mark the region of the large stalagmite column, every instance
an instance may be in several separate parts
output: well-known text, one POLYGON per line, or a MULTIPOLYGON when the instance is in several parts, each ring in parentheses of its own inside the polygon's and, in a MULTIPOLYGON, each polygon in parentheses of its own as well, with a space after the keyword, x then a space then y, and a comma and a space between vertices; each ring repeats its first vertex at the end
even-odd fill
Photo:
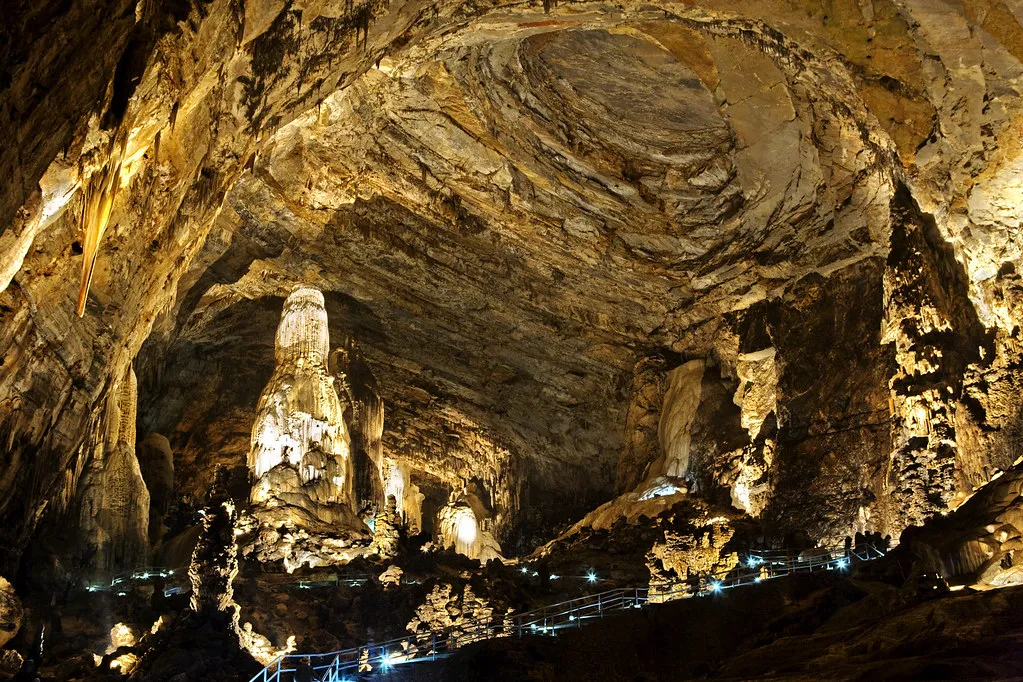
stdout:
POLYGON ((137 380, 133 369, 129 367, 128 372, 109 391, 98 433, 93 436, 93 456, 83 478, 79 494, 80 527, 84 542, 96 551, 91 560, 97 578, 107 578, 122 570, 130 570, 146 565, 149 553, 148 531, 150 498, 135 452, 137 396, 137 380))
POLYGON ((322 292, 310 287, 297 286, 285 302, 276 337, 274 374, 261 394, 252 433, 248 464, 256 480, 251 496, 253 504, 268 504, 274 500, 307 508, 327 504, 352 505, 353 470, 350 454, 350 437, 343 418, 343 410, 327 369, 329 339, 327 319, 322 292))

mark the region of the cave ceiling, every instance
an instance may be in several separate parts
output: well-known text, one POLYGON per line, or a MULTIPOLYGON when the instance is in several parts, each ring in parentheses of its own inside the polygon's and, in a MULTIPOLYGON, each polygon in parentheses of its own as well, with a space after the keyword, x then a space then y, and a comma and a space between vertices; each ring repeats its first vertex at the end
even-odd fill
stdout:
MULTIPOLYGON (((560 22, 543 22, 531 11, 497 13, 369 71, 352 85, 275 132, 229 194, 206 246, 194 265, 196 280, 177 315, 178 333, 190 344, 215 346, 221 363, 266 365, 273 354, 268 344, 278 304, 258 305, 264 297, 282 298, 299 281, 327 291, 333 335, 357 338, 377 378, 388 409, 385 436, 389 452, 456 484, 459 473, 528 468, 536 480, 550 482, 591 504, 612 490, 630 374, 637 355, 661 347, 697 352, 682 340, 688 330, 772 295, 807 273, 833 270, 884 253, 894 151, 878 127, 857 127, 852 111, 859 106, 849 82, 832 83, 818 59, 780 66, 761 47, 728 32, 720 36, 661 18, 624 20, 598 12, 573 12, 560 22)), ((243 452, 253 386, 238 381, 236 449, 243 452)), ((153 431, 196 424, 169 424, 174 414, 155 401, 153 431)), ((210 398, 233 389, 227 381, 210 398)))
MULTIPOLYGON (((409 1, 383 4, 216 2, 179 17, 111 2, 111 24, 86 49, 100 56, 86 72, 11 41, 11 59, 26 65, 10 73, 0 123, 18 142, 0 155, 3 169, 19 169, 0 206, 5 363, 3 424, 10 451, 0 471, 0 493, 24 486, 22 500, 0 502, 14 540, 22 543, 38 519, 40 501, 67 499, 86 461, 79 444, 96 422, 103 395, 134 359, 140 376, 140 419, 151 431, 180 432, 184 471, 204 457, 244 457, 256 394, 272 369, 273 332, 283 299, 297 282, 323 290, 333 335, 356 338, 378 380, 387 408, 386 447, 440 478, 452 475, 445 454, 472 477, 500 477, 520 468, 589 502, 607 497, 613 487, 633 363, 655 349, 708 357, 731 343, 726 316, 787 295, 798 282, 887 257, 894 187, 905 182, 955 250, 984 323, 1013 327, 1014 297, 992 284, 1005 263, 1019 261, 1019 24, 1011 4, 724 2, 678 5, 572 3, 550 8, 409 1), (74 316, 82 249, 75 188, 102 167, 113 144, 123 147, 121 185, 100 250, 84 319, 74 316), (126 45, 152 52, 113 115, 122 87, 97 74, 131 69, 130 60, 110 61, 126 45), (32 73, 53 93, 42 105, 32 73), (36 469, 19 465, 30 453, 40 453, 36 469)), ((25 36, 68 33, 78 7, 25 36)))

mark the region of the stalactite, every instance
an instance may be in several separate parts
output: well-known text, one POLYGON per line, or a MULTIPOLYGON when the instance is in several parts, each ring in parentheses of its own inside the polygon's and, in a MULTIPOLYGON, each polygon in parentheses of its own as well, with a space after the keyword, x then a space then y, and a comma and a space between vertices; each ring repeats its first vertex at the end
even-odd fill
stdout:
POLYGON ((81 218, 81 228, 83 235, 83 265, 77 305, 77 314, 83 317, 100 244, 108 225, 112 210, 121 182, 121 164, 128 135, 122 134, 119 140, 115 139, 111 143, 110 157, 101 170, 93 174, 85 184, 81 218))

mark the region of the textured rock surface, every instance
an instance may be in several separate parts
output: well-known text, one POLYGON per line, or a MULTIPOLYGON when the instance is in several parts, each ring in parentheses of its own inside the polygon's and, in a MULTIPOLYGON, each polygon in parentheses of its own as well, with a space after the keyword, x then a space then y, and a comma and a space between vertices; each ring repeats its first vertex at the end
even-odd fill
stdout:
MULTIPOLYGON (((243 485, 248 464, 275 490, 317 503, 280 505, 240 521, 249 556, 290 568, 324 557, 343 562, 367 549, 369 533, 335 542, 320 511, 336 502, 350 514, 379 512, 393 493, 406 523, 458 544, 450 502, 472 511, 477 541, 524 553, 583 517, 564 542, 619 542, 632 529, 644 553, 663 538, 649 521, 676 508, 744 510, 761 542, 805 546, 859 531, 892 533, 956 506, 1016 459, 1023 441, 1017 396, 1022 383, 1019 177, 1021 169, 1020 22, 1012 5, 989 3, 704 0, 684 5, 572 3, 553 8, 439 0, 164 3, 14 1, 11 24, 0 31, 0 170, 9 181, 0 192, 0 431, 0 571, 18 580, 30 537, 65 531, 97 546, 96 569, 108 572, 142 563, 167 531, 183 539, 221 464, 243 485), (327 472, 341 449, 314 463, 309 436, 255 396, 287 394, 274 362, 275 329, 296 283, 324 292, 317 339, 330 332, 343 352, 317 345, 313 402, 330 403, 315 425, 347 423, 350 470, 327 472), (83 318, 75 316, 80 273, 89 270, 97 230, 81 233, 83 215, 101 216, 110 209, 83 318), (296 468, 281 464, 283 434, 301 445, 296 468), (252 423, 274 424, 250 463, 252 423), (138 448, 130 385, 140 377, 138 448)), ((933 550, 993 582, 1012 580, 1016 533, 978 511, 970 526, 983 548, 933 550)), ((39 549, 71 565, 70 547, 39 549)))
POLYGON ((251 499, 256 506, 299 506, 328 522, 336 520, 328 514, 331 504, 352 508, 354 476, 349 433, 334 382, 327 373, 329 335, 322 294, 313 288, 298 287, 287 297, 277 330, 274 375, 260 396, 256 419, 252 428, 252 445, 247 461, 254 478, 251 499), (289 485, 295 478, 299 486, 289 485))
POLYGON ((148 564, 149 551, 150 495, 135 452, 136 434, 137 386, 134 371, 129 367, 128 372, 109 395, 102 419, 94 426, 94 436, 86 447, 91 450, 91 456, 81 457, 79 461, 89 462, 81 476, 78 504, 80 537, 79 542, 91 559, 94 578, 108 580, 123 569, 131 570, 148 564))
POLYGON ((4 646, 17 634, 22 622, 23 610, 20 599, 16 595, 14 588, 5 578, 0 577, 0 647, 4 646))

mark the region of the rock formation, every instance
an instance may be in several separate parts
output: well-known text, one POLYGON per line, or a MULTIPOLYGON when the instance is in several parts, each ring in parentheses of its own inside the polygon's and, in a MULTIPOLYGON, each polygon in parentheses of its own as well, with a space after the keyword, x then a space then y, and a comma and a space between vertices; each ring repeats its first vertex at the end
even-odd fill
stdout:
POLYGON ((254 504, 263 506, 286 505, 300 506, 328 522, 333 520, 327 514, 330 505, 352 506, 353 469, 351 459, 350 437, 343 416, 343 411, 327 371, 329 333, 322 294, 313 288, 297 286, 285 302, 276 336, 274 373, 259 399, 248 462, 254 478, 251 499, 254 504))
POLYGON ((484 563, 492 559, 501 557, 501 547, 490 531, 489 518, 478 512, 480 506, 471 504, 470 499, 453 501, 438 512, 437 522, 440 547, 446 549, 451 548, 456 552, 472 559, 477 559, 484 563))
POLYGON ((18 632, 21 625, 23 614, 23 609, 12 585, 4 578, 0 576, 0 648, 4 647, 18 632))
POLYGON ((353 497, 356 507, 360 509, 369 506, 381 510, 386 503, 383 443, 382 439, 384 428, 384 405, 377 389, 375 379, 367 366, 357 343, 349 338, 344 345, 331 353, 329 365, 332 369, 335 385, 344 409, 345 421, 350 431, 350 458, 353 470, 353 497))
MULTIPOLYGON (((1023 237, 1019 180, 1023 170, 1023 15, 1015 3, 904 1, 536 3, 369 0, 164 2, 11 0, 0 43, 0 522, 0 572, 29 601, 75 581, 79 568, 97 580, 188 549, 213 521, 198 517, 219 466, 240 507, 248 474, 250 506, 217 528, 237 534, 242 565, 272 575, 353 561, 398 553, 431 539, 480 561, 590 543, 609 554, 626 541, 631 562, 648 551, 657 580, 727 564, 736 543, 809 547, 865 531, 904 538, 918 569, 988 587, 1016 582, 1015 462, 1023 449, 1023 237), (701 530, 720 515, 730 529, 701 530), (376 539, 362 522, 378 517, 376 539)), ((264 659, 284 644, 245 634, 264 659)), ((446 552, 416 552, 421 561, 456 561, 485 570, 446 552)))
POLYGON ((89 462, 81 480, 78 504, 81 539, 87 554, 92 556, 93 578, 108 580, 120 571, 130 571, 148 565, 149 551, 150 497, 135 451, 136 435, 137 385, 134 369, 130 369, 109 391, 105 408, 93 431, 89 462))
POLYGON ((310 287, 296 286, 285 301, 275 339, 275 369, 260 397, 247 461, 253 480, 250 497, 253 520, 242 525, 255 535, 245 553, 254 551, 261 561, 283 559, 290 570, 303 564, 315 565, 348 560, 359 553, 353 547, 365 548, 368 531, 353 509, 354 470, 349 432, 334 380, 328 373, 329 331, 322 293, 310 287))
MULTIPOLYGON (((483 634, 487 623, 494 620, 495 608, 484 599, 476 595, 469 585, 465 585, 460 594, 449 584, 435 585, 433 590, 428 594, 423 604, 416 608, 416 616, 407 624, 407 630, 414 635, 417 647, 425 653, 430 652, 431 642, 447 639, 451 648, 456 648, 489 638, 483 634)), ((504 622, 493 622, 496 628, 503 628, 504 622)))

